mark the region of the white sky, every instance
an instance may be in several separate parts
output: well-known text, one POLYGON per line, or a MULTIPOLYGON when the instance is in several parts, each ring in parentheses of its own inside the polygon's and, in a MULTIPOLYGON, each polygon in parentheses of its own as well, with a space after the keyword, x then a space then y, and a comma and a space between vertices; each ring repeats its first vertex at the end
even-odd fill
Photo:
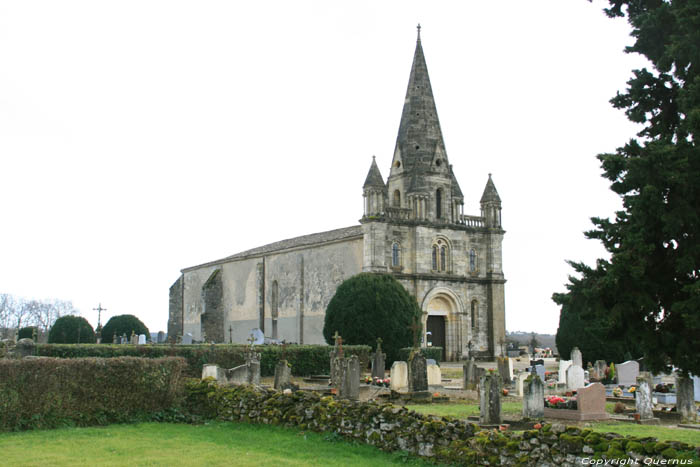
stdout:
POLYGON ((620 147, 637 130, 608 102, 643 62, 621 51, 632 42, 626 21, 607 19, 601 10, 606 2, 577 0, 433 2, 165 1, 0 1, 0 291, 31 299, 58 298, 72 301, 94 327, 98 302, 108 309, 102 320, 125 312, 139 316, 152 332, 167 329, 168 287, 178 278, 180 269, 282 239, 356 224, 362 213, 362 186, 373 155, 386 178, 393 152, 415 44, 416 23, 421 22, 423 45, 449 158, 465 196, 465 214, 478 214, 481 194, 490 171, 503 202, 507 330, 556 332, 559 310, 549 297, 563 289, 570 270, 564 259, 592 261, 605 253, 596 241, 583 239, 591 216, 610 216, 620 203, 601 176, 596 154, 620 147))

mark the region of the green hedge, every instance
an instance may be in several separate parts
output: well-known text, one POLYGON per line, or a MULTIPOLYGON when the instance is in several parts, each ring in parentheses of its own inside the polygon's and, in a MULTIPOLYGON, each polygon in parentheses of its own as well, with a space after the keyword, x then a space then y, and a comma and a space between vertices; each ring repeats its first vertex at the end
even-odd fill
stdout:
POLYGON ((38 358, 15 360, 0 360, 0 431, 10 431, 37 428, 49 428, 68 425, 87 425, 104 424, 142 419, 180 405, 184 389, 182 374, 186 363, 180 358, 143 359, 127 357, 108 359, 85 358, 73 359, 38 358))
MULTIPOLYGON (((421 347, 420 350, 422 355, 427 359, 431 359, 435 360, 439 364, 442 359, 442 347, 421 347)), ((400 351, 400 357, 402 361, 407 361, 411 352, 414 348, 401 348, 400 351)))
MULTIPOLYGON (((246 346, 225 344, 207 345, 144 345, 140 346, 128 345, 59 345, 43 344, 37 346, 37 355, 62 358, 101 357, 107 358, 127 356, 153 358, 175 356, 184 358, 187 364, 185 375, 196 378, 201 377, 203 364, 216 364, 224 368, 232 368, 244 363, 246 346)), ((330 374, 330 354, 332 346, 311 345, 267 346, 256 346, 256 351, 261 352, 261 376, 273 376, 275 366, 284 352, 292 367, 292 373, 297 376, 305 376, 319 374, 330 374)), ((361 368, 369 368, 371 347, 358 345, 356 346, 342 346, 346 355, 351 354, 357 355, 360 360, 361 368)))

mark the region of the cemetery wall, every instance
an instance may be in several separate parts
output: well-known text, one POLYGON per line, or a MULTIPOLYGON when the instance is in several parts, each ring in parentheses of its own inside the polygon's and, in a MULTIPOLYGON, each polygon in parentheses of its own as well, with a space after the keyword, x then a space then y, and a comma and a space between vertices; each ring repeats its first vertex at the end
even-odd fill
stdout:
POLYGON ((12 431, 37 428, 50 428, 69 425, 92 425, 131 421, 181 405, 183 395, 183 370, 186 364, 182 358, 169 358, 149 359, 124 357, 111 359, 84 358, 76 359, 32 358, 0 360, 0 431, 12 431))
MULTIPOLYGON (((213 345, 142 345, 144 346, 98 344, 94 345, 40 344, 35 347, 38 356, 66 358, 95 357, 110 358, 128 356, 134 357, 157 358, 169 356, 182 357, 186 363, 184 370, 186 376, 200 378, 204 364, 216 364, 223 368, 232 368, 244 364, 246 346, 221 344, 213 345)), ((256 346, 256 351, 261 352, 261 376, 273 376, 275 365, 284 356, 291 365, 292 373, 297 376, 304 376, 330 373, 330 356, 333 346, 304 345, 290 345, 288 346, 256 346)), ((345 355, 358 355, 361 368, 369 368, 371 347, 367 346, 343 345, 345 355)))
POLYGON ((439 417, 420 414, 402 407, 387 404, 341 400, 311 392, 302 391, 286 394, 273 390, 248 386, 223 387, 210 380, 202 380, 188 383, 187 408, 201 418, 277 425, 321 432, 333 432, 350 440, 367 443, 386 451, 405 451, 443 463, 459 465, 486 465, 531 466, 550 465, 571 466, 584 464, 583 459, 620 459, 624 458, 657 459, 656 465, 667 459, 692 459, 700 454, 692 446, 678 442, 657 442, 651 438, 624 437, 615 433, 600 433, 559 424, 545 425, 540 429, 517 432, 499 432, 495 430, 482 430, 475 424, 449 417, 439 417))

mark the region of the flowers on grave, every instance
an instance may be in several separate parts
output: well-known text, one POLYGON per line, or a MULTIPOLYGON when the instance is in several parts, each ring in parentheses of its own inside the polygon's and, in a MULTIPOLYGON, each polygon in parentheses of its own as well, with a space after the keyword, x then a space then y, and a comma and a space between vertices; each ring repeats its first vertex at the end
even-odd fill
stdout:
POLYGON ((618 387, 615 387, 612 391, 613 396, 616 397, 622 397, 623 392, 622 388, 618 387))
POLYGON ((553 395, 545 397, 545 407, 550 408, 558 409, 562 409, 577 410, 577 401, 575 397, 565 398, 558 396, 553 395))
POLYGON ((628 390, 628 392, 633 393, 636 391, 636 387, 635 386, 631 386, 628 390))
POLYGON ((373 378, 369 376, 365 376, 363 380, 365 384, 369 384, 382 387, 389 387, 390 385, 390 378, 386 378, 382 379, 383 378, 375 377, 373 378))
POLYGON ((556 386, 556 382, 554 381, 548 381, 547 383, 547 387, 550 388, 554 388, 556 386))
POLYGON ((542 424, 541 423, 537 423, 533 425, 533 429, 534 429, 538 430, 542 428, 542 424))
POLYGON ((372 378, 369 376, 365 376, 363 382, 366 384, 371 384, 372 382, 372 378))
POLYGON ((502 391, 503 396, 507 396, 509 394, 509 390, 507 388, 503 388, 502 391))
POLYGON ((614 363, 611 363, 609 367, 606 368, 605 372, 605 376, 603 380, 604 385, 605 384, 614 384, 616 379, 616 374, 615 367, 614 363))

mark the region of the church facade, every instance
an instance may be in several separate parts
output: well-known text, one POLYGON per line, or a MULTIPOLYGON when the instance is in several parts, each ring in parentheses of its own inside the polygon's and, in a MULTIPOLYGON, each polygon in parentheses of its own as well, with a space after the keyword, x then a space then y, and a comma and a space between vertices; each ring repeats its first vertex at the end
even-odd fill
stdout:
POLYGON ((180 278, 170 287, 168 336, 192 335, 195 340, 210 342, 245 342, 253 328, 260 328, 268 337, 306 344, 325 344, 322 333, 326 308, 336 289, 346 279, 362 271, 392 274, 417 300, 423 312, 423 345, 443 346, 445 360, 458 360, 470 354, 484 358, 502 355, 505 342, 505 310, 502 248, 501 201, 490 173, 480 201, 480 215, 464 215, 464 198, 446 153, 419 33, 393 158, 386 182, 373 158, 363 187, 364 211, 359 225, 280 241, 204 264, 183 269, 180 278))

